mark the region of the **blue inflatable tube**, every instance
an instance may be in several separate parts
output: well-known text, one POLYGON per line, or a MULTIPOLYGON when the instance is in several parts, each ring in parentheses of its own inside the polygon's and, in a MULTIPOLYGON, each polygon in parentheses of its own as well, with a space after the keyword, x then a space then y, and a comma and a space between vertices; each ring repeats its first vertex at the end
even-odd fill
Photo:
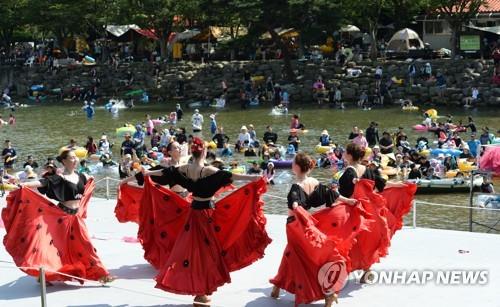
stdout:
POLYGON ((291 168, 293 160, 282 160, 270 159, 269 162, 272 162, 274 165, 276 169, 291 168))
POLYGON ((29 88, 33 91, 42 91, 44 90, 44 86, 42 85, 33 85, 29 88))
POLYGON ((457 157, 458 156, 462 153, 460 150, 456 149, 448 149, 434 148, 436 149, 431 149, 430 153, 432 156, 436 156, 440 154, 449 155, 457 157))

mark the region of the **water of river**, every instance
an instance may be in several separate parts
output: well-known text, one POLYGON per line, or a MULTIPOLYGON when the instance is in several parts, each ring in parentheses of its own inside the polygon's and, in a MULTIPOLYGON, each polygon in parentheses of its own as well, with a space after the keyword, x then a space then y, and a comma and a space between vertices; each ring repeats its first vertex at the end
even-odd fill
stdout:
MULTIPOLYGON (((118 117, 112 119, 111 114, 102 109, 97 108, 95 116, 92 120, 87 120, 80 104, 68 103, 59 105, 47 104, 21 108, 14 112, 17 119, 17 125, 0 127, 0 139, 11 138, 20 158, 17 167, 21 166, 27 155, 31 154, 35 156, 40 164, 44 164, 47 156, 55 156, 60 147, 69 143, 69 139, 74 138, 81 145, 85 144, 87 136, 92 136, 97 140, 103 132, 117 145, 115 151, 123 139, 115 137, 115 129, 127 122, 134 123, 144 121, 145 114, 149 113, 154 117, 167 114, 174 109, 174 103, 139 105, 132 109, 120 110, 118 117)), ((301 139, 301 149, 313 153, 322 129, 327 129, 335 142, 346 144, 347 137, 353 125, 357 125, 364 130, 372 120, 379 122, 380 132, 387 130, 394 133, 400 125, 404 127, 412 144, 420 134, 412 132, 411 126, 421 121, 420 113, 416 112, 403 112, 398 108, 376 109, 369 111, 364 111, 357 109, 338 110, 328 109, 319 109, 314 106, 307 108, 291 109, 290 114, 297 113, 309 131, 301 139)), ((234 141, 241 126, 251 124, 255 126, 258 136, 262 137, 266 126, 271 124, 279 136, 278 143, 286 139, 291 116, 270 116, 270 107, 244 110, 234 107, 217 112, 217 123, 223 125, 226 133, 234 141)), ((464 230, 468 229, 468 210, 418 205, 417 224, 421 226, 464 230)), ((465 123, 468 115, 473 116, 478 127, 486 126, 495 131, 500 128, 499 122, 500 110, 495 109, 473 110, 439 108, 440 114, 452 114, 456 120, 463 119, 465 123)), ((418 195, 416 199, 431 202, 464 206, 468 204, 468 194, 456 194, 418 195)), ((277 179, 278 184, 269 188, 268 194, 285 197, 293 178, 289 169, 278 172, 277 179)), ((286 214, 286 206, 283 200, 273 197, 266 197, 266 211, 270 213, 286 214)), ((500 219, 500 214, 491 212, 479 212, 474 214, 474 219, 487 224, 491 224, 500 219)), ((312 175, 321 180, 328 181, 332 174, 327 170, 315 170, 312 175)), ((209 114, 216 110, 202 108, 201 113, 205 116, 205 136, 209 137, 209 114)), ((189 129, 192 110, 185 108, 185 118, 180 125, 189 129)), ((105 195, 105 182, 99 182, 96 195, 101 197, 105 195)), ((110 182, 112 198, 115 194, 116 183, 110 182)), ((2 114, 4 119, 8 118, 10 111, 4 110, 2 114)), ((487 231, 479 226, 475 226, 476 231, 487 231)), ((235 159, 247 160, 237 154, 235 159)), ((97 179, 102 178, 105 174, 97 174, 97 179)), ((118 174, 110 174, 117 179, 118 174)), ((412 219, 409 215, 407 223, 412 219)), ((463 138, 468 138, 464 133, 463 138)), ((432 138, 430 134, 426 137, 432 138)))

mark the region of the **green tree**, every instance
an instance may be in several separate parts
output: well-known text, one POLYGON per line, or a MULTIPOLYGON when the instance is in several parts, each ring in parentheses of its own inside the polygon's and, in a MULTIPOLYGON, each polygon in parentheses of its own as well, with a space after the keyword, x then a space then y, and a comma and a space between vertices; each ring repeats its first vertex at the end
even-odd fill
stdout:
POLYGON ((386 19, 391 21, 394 25, 395 29, 398 30, 407 27, 411 27, 411 23, 415 21, 415 17, 425 12, 429 5, 429 0, 391 0, 386 3, 382 13, 386 19))
POLYGON ((379 22, 383 9, 390 4, 389 0, 354 1, 344 1, 345 15, 345 20, 350 22, 362 28, 367 30, 371 40, 370 53, 370 58, 376 59, 378 54, 377 37, 379 22))
POLYGON ((0 45, 4 46, 9 52, 12 44, 15 31, 20 29, 26 25, 26 18, 25 18, 27 10, 27 0, 4 0, 0 5, 0 45))
POLYGON ((26 15, 32 26, 34 26, 42 32, 47 33, 51 33, 56 39, 59 46, 63 46, 66 38, 71 38, 75 35, 87 35, 89 28, 89 24, 88 17, 94 15, 93 6, 93 0, 83 0, 79 1, 67 0, 28 0, 29 11, 26 15))
POLYGON ((449 23, 452 33, 451 38, 452 56, 456 56, 458 49, 458 35, 462 27, 468 24, 472 18, 476 16, 482 6, 488 6, 488 0, 431 0, 430 7, 430 12, 433 12, 444 15, 445 20, 449 23))
POLYGON ((277 48, 281 49, 283 53, 284 69, 285 78, 292 81, 295 77, 291 62, 292 54, 288 42, 280 36, 276 30, 278 28, 294 28, 302 33, 302 38, 307 38, 301 42, 307 44, 313 41, 312 37, 323 31, 333 30, 335 26, 340 20, 339 15, 340 5, 328 0, 275 0, 271 1, 261 0, 211 0, 211 7, 215 8, 217 17, 221 11, 224 17, 242 24, 248 27, 250 36, 254 42, 265 32, 269 33, 273 42, 277 48))

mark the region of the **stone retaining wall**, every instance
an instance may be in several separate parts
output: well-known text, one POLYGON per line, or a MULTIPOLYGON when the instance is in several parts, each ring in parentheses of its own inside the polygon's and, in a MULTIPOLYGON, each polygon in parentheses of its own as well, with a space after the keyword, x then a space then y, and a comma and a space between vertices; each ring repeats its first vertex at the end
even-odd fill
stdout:
MULTIPOLYGON (((153 98, 158 97, 169 99, 175 96, 175 88, 178 80, 184 80, 186 101, 194 101, 203 95, 213 98, 221 94, 221 81, 225 79, 228 86, 228 97, 230 102, 238 99, 238 94, 242 85, 244 71, 248 70, 252 76, 272 76, 276 82, 288 88, 292 104, 301 103, 309 103, 313 102, 312 86, 318 76, 322 77, 327 87, 340 86, 344 101, 356 101, 363 90, 373 95, 375 66, 382 65, 384 72, 384 79, 392 77, 399 79, 407 79, 408 62, 398 61, 348 63, 348 67, 362 70, 362 74, 356 78, 346 77, 346 71, 331 61, 325 61, 321 63, 302 62, 292 62, 298 78, 292 85, 282 81, 282 61, 255 62, 235 61, 233 62, 214 62, 207 64, 185 62, 162 64, 158 80, 154 76, 154 66, 150 63, 133 63, 121 65, 116 71, 109 66, 95 66, 101 81, 100 94, 106 97, 122 94, 128 90, 141 88, 147 90, 153 98), (134 81, 131 88, 125 87, 126 71, 133 71, 134 81)), ((490 82, 493 72, 493 65, 492 61, 474 60, 454 60, 445 59, 429 61, 435 74, 438 70, 446 76, 447 89, 443 99, 438 96, 434 81, 415 80, 416 86, 410 87, 407 83, 392 85, 391 91, 394 103, 403 98, 419 102, 432 102, 438 104, 462 104, 464 97, 470 96, 472 86, 478 87, 482 99, 481 104, 500 105, 500 88, 490 82)), ((62 87, 65 93, 69 93, 73 83, 87 88, 93 81, 89 74, 91 67, 62 68, 56 72, 49 72, 46 67, 22 68, 2 68, 0 74, 0 86, 4 87, 9 80, 17 85, 19 96, 25 96, 30 85, 42 83, 49 89, 62 87), (10 73, 10 79, 3 76, 10 73)), ((417 70, 426 63, 417 61, 417 70)))

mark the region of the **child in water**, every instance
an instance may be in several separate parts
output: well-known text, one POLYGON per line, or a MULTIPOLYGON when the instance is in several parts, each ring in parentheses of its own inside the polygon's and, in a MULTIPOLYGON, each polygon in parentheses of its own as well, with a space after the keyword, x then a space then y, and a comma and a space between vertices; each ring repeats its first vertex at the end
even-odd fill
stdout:
POLYGON ((87 161, 85 160, 81 160, 80 162, 80 166, 78 170, 78 173, 82 174, 82 173, 86 174, 90 174, 91 171, 90 170, 88 166, 87 165, 87 161))

